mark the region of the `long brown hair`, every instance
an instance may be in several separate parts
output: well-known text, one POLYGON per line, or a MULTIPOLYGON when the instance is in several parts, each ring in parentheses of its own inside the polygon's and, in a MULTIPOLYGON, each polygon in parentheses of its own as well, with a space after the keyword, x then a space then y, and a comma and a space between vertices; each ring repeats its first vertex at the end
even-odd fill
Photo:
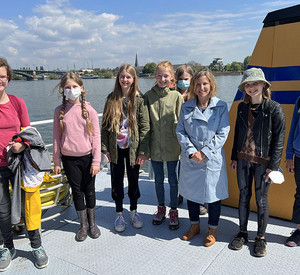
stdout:
POLYGON ((60 126, 61 134, 64 130, 63 125, 63 121, 65 113, 65 109, 67 101, 66 97, 64 94, 64 88, 66 84, 66 82, 70 79, 74 80, 82 89, 81 93, 80 98, 82 113, 83 118, 86 120, 87 124, 87 129, 90 134, 94 133, 93 132, 93 126, 91 121, 90 121, 88 112, 86 109, 85 97, 86 91, 84 91, 83 83, 82 79, 75 73, 71 72, 63 75, 60 82, 54 89, 54 90, 59 89, 59 93, 62 97, 62 106, 61 110, 59 114, 60 126))
POLYGON ((129 131, 128 131, 130 136, 132 130, 137 134, 136 116, 135 112, 136 100, 136 96, 139 91, 137 76, 136 72, 133 66, 129 64, 123 64, 120 68, 116 78, 114 89, 107 99, 102 121, 102 126, 106 127, 109 126, 109 132, 114 130, 119 133, 123 107, 123 99, 122 88, 120 84, 119 77, 122 72, 125 71, 131 75, 133 79, 133 82, 130 88, 128 95, 129 100, 127 106, 127 124, 129 131))
MULTIPOLYGON (((270 99, 271 97, 271 90, 269 86, 267 85, 266 84, 264 88, 263 86, 262 95, 262 97, 265 99, 270 99)), ((243 98, 244 103, 246 103, 247 104, 252 102, 251 100, 251 96, 249 96, 246 92, 242 92, 244 93, 244 100, 243 98)))

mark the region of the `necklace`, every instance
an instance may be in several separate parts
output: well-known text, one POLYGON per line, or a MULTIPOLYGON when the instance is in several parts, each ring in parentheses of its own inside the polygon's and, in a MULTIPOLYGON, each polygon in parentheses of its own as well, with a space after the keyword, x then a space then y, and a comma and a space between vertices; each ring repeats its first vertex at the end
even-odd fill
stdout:
POLYGON ((202 113, 206 110, 207 106, 201 106, 203 107, 199 106, 198 107, 202 113))
POLYGON ((129 102, 129 98, 124 96, 123 95, 123 100, 126 104, 127 103, 129 102))
POLYGON ((262 104, 252 104, 254 105, 250 105, 252 106, 250 107, 252 111, 254 111, 258 109, 261 105, 262 104))
POLYGON ((202 113, 206 110, 210 102, 210 99, 204 101, 204 103, 201 103, 199 99, 197 101, 197 107, 200 108, 198 109, 202 111, 202 113))

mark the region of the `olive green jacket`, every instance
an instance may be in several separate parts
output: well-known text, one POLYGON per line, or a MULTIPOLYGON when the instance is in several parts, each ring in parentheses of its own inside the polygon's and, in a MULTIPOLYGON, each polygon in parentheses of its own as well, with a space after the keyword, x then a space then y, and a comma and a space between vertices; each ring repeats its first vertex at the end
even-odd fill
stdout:
POLYGON ((176 133, 176 128, 182 104, 184 100, 180 93, 175 90, 170 90, 168 87, 164 88, 159 88, 156 84, 152 89, 147 92, 144 96, 145 103, 148 109, 150 121, 150 158, 155 161, 174 161, 179 160, 180 148, 176 133))
MULTIPOLYGON (((135 108, 136 112, 136 120, 138 132, 138 136, 132 130, 130 133, 130 143, 129 147, 130 161, 130 165, 133 166, 136 164, 137 157, 141 154, 145 155, 149 158, 149 136, 150 132, 149 119, 147 109, 144 104, 144 100, 142 94, 138 93, 136 99, 136 104, 135 108)), ((110 125, 104 126, 102 123, 101 136, 101 148, 102 152, 106 151, 110 154, 111 162, 117 163, 118 157, 117 134, 116 130, 109 131, 110 125)), ((107 100, 106 102, 103 113, 105 113, 107 106, 107 100)), ((109 99, 111 94, 106 98, 109 99)))

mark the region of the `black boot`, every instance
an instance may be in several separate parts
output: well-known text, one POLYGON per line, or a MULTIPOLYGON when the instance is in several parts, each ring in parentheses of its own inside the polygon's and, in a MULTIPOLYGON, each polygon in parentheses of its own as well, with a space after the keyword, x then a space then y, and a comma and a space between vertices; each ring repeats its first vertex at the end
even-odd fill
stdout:
POLYGON ((87 213, 87 210, 85 209, 86 210, 78 211, 77 212, 80 223, 80 227, 75 237, 76 241, 84 241, 87 237, 88 227, 89 223, 88 225, 87 213))
POLYGON ((99 237, 101 234, 101 233, 95 221, 95 207, 93 208, 87 208, 88 220, 90 232, 91 237, 95 239, 99 237))

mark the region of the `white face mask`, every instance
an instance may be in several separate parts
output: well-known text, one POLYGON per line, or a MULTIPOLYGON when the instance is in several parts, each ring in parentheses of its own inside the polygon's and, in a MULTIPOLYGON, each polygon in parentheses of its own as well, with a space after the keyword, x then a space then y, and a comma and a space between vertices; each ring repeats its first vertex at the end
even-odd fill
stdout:
POLYGON ((79 86, 78 88, 72 89, 64 89, 64 94, 68 99, 75 100, 81 95, 81 89, 79 86))

